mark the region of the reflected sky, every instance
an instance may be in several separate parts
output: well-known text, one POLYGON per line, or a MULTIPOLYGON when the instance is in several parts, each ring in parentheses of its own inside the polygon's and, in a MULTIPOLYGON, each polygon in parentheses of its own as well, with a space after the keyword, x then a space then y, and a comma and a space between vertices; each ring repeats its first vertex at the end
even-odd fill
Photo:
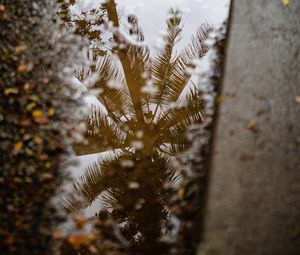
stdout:
MULTIPOLYGON (((206 22, 216 28, 220 27, 228 15, 230 0, 154 0, 119 0, 117 1, 119 16, 126 16, 133 13, 138 17, 140 25, 142 28, 145 35, 145 40, 148 46, 152 48, 156 46, 158 42, 158 38, 160 34, 165 28, 165 20, 169 7, 177 7, 181 9, 183 13, 184 27, 181 45, 185 45, 193 34, 199 25, 206 22)), ((83 9, 96 8, 104 0, 80 0, 78 3, 77 9, 83 9)))

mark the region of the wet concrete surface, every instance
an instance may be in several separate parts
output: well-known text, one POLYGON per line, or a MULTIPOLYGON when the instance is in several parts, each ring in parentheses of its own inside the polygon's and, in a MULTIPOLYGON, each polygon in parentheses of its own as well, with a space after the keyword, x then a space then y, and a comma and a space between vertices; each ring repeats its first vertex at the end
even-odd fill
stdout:
POLYGON ((284 6, 281 1, 265 0, 240 0, 233 3, 231 22, 225 67, 222 96, 214 139, 207 207, 205 217, 204 240, 199 250, 198 255, 246 255, 251 254, 260 255, 299 254, 300 250, 300 108, 299 100, 300 90, 300 1, 290 1, 290 6, 284 6))

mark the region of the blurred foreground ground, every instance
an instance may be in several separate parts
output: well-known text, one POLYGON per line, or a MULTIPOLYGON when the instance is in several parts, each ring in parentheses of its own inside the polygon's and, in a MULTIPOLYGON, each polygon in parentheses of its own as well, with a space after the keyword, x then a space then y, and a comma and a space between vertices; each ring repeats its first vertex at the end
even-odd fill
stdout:
POLYGON ((233 3, 231 22, 223 82, 223 88, 214 142, 204 233, 204 241, 197 254, 206 255, 266 255, 299 254, 300 250, 300 138, 300 25, 300 1, 291 1, 287 7, 280 0, 240 0, 233 3))

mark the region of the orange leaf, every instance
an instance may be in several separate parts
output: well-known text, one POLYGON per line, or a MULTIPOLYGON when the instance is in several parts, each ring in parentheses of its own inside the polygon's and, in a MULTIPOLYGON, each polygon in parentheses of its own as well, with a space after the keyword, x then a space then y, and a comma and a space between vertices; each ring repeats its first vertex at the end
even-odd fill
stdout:
POLYGON ((38 154, 37 157, 39 160, 44 161, 48 160, 49 158, 47 154, 38 154))
POLYGON ((43 116, 43 112, 40 110, 35 110, 32 112, 32 116, 35 118, 38 118, 43 116))
POLYGON ((14 156, 16 154, 22 149, 23 145, 23 141, 17 141, 19 142, 15 143, 13 151, 14 156))
POLYGON ((32 113, 33 118, 34 116, 34 121, 39 124, 46 124, 50 121, 49 120, 46 116, 43 116, 43 112, 40 110, 34 110, 32 113))
POLYGON ((97 254, 98 252, 97 248, 93 245, 90 245, 88 248, 89 251, 93 254, 97 254))
POLYGON ((27 47, 24 45, 20 45, 16 47, 15 50, 16 54, 18 54, 24 51, 27 47))
POLYGON ((31 87, 32 85, 29 83, 27 82, 25 83, 23 89, 24 87, 24 90, 28 91, 31 87))
POLYGON ((34 118, 34 120, 35 122, 42 125, 42 124, 46 124, 50 121, 49 120, 48 118, 43 116, 44 117, 40 117, 34 118))
POLYGON ((87 222, 87 220, 83 217, 79 215, 76 215, 74 219, 76 223, 78 228, 83 228, 87 222))
POLYGON ((17 72, 20 73, 25 73, 27 70, 27 66, 24 64, 20 64, 17 69, 17 72))
POLYGON ((63 234, 60 230, 56 230, 52 232, 52 238, 55 239, 61 239, 63 236, 63 234))
POLYGON ((38 136, 34 136, 33 139, 35 143, 40 145, 40 144, 44 143, 43 142, 42 138, 38 136))
POLYGON ((29 119, 22 119, 19 121, 19 125, 23 126, 27 126, 31 125, 31 120, 29 119))
POLYGON ((80 246, 89 244, 91 242, 95 239, 95 236, 91 234, 89 235, 73 235, 69 236, 67 240, 75 249, 79 249, 80 247, 80 246))
POLYGON ((7 237, 5 241, 6 244, 10 246, 14 244, 15 240, 15 237, 11 235, 7 237))

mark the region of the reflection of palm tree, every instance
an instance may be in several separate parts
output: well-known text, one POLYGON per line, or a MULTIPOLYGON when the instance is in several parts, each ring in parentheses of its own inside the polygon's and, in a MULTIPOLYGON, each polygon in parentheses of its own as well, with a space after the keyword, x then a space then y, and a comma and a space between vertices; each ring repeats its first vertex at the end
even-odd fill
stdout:
MULTIPOLYGON (((188 92, 184 92, 191 77, 191 70, 195 68, 194 60, 203 57, 207 50, 204 41, 211 29, 207 24, 200 27, 190 44, 179 54, 175 55, 174 47, 180 36, 182 30, 180 11, 171 9, 167 21, 167 32, 164 38, 165 46, 155 57, 150 57, 149 49, 143 44, 144 37, 138 27, 137 20, 134 16, 130 16, 128 20, 131 26, 129 33, 135 36, 136 42, 132 43, 119 29, 113 29, 113 39, 117 45, 112 51, 118 56, 119 64, 112 60, 112 53, 97 59, 97 70, 99 77, 93 88, 102 90, 97 98, 106 109, 107 115, 94 108, 87 123, 88 130, 85 136, 88 144, 78 144, 74 146, 78 155, 85 155, 97 152, 113 151, 113 156, 89 167, 81 178, 75 182, 73 195, 68 198, 67 207, 71 210, 83 208, 90 204, 101 194, 106 191, 105 202, 113 208, 112 215, 125 224, 123 231, 125 236, 138 246, 148 245, 153 247, 147 253, 156 248, 155 243, 149 240, 159 237, 161 233, 161 222, 168 215, 165 206, 170 194, 164 187, 164 184, 175 179, 175 171, 171 158, 188 147, 189 143, 184 134, 188 126, 202 121, 201 113, 203 106, 199 91, 193 86, 188 92), (139 234, 139 241, 133 242, 139 234)), ((111 0, 103 5, 111 22, 118 28, 119 24, 115 2, 111 0)))

